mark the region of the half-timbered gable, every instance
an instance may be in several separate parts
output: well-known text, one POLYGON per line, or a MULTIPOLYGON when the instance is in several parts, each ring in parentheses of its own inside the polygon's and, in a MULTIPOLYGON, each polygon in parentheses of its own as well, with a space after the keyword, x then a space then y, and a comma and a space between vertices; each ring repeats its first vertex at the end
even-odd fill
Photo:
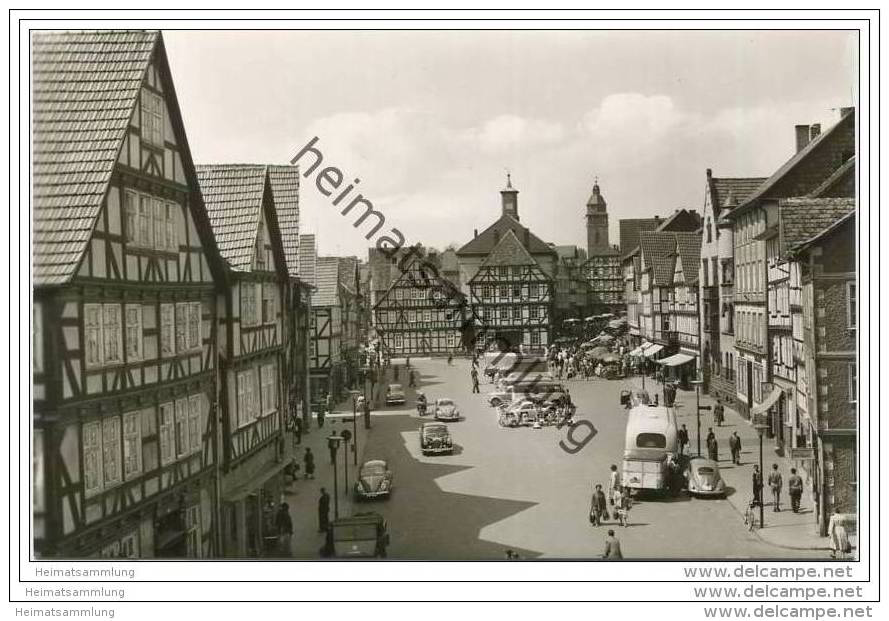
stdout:
POLYGON ((482 334, 478 341, 479 347, 494 341, 510 347, 538 348, 547 346, 550 342, 553 282, 512 231, 508 230, 484 261, 469 282, 472 308, 482 334))
POLYGON ((211 553, 214 438, 212 409, 215 399, 215 287, 221 272, 203 208, 160 32, 113 32, 36 33, 32 40, 34 67, 34 230, 35 338, 41 349, 35 360, 35 382, 42 386, 35 401, 35 456, 42 456, 42 496, 34 503, 38 553, 57 556, 200 557, 211 553))
POLYGON ((466 306, 463 295, 454 284, 435 273, 424 262, 416 261, 409 265, 391 285, 374 308, 375 325, 384 347, 393 356, 414 356, 452 353, 462 346, 461 336, 466 306))
POLYGON ((315 273, 316 290, 312 297, 312 313, 310 331, 312 338, 309 353, 310 366, 311 392, 313 401, 318 401, 329 393, 337 393, 341 385, 342 363, 341 352, 342 330, 342 292, 340 286, 340 276, 339 257, 317 257, 315 273))

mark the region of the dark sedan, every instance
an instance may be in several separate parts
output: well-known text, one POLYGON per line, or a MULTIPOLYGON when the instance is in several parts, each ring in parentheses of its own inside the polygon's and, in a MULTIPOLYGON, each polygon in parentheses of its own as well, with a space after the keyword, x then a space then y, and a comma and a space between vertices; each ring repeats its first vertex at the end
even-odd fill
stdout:
POLYGON ((371 499, 383 497, 388 498, 391 492, 393 475, 389 469, 386 461, 382 460, 368 460, 361 466, 355 486, 355 493, 356 499, 371 499))

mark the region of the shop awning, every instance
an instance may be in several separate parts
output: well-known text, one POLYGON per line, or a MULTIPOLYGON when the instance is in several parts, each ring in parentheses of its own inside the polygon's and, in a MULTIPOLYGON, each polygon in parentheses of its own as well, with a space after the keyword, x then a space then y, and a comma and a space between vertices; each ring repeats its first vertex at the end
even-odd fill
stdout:
POLYGON ((657 354, 663 349, 663 345, 658 344, 654 344, 649 347, 643 352, 643 356, 647 358, 651 358, 657 354))
POLYGON ((627 355, 632 356, 642 356, 644 351, 652 345, 651 343, 646 341, 633 350, 627 355))
POLYGON ((783 391, 779 389, 773 389, 761 403, 753 407, 750 412, 751 417, 763 414, 776 403, 783 393, 783 391))
POLYGON ((676 367, 685 364, 694 360, 694 356, 678 353, 668 357, 657 361, 660 364, 671 367, 676 367))

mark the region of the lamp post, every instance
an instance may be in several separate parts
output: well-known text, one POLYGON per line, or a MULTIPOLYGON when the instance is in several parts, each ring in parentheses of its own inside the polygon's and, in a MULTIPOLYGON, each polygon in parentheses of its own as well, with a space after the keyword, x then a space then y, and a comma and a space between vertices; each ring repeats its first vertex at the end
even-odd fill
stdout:
POLYGON ((354 465, 358 466, 358 449, 357 426, 357 399, 360 394, 361 396, 361 391, 353 389, 349 391, 352 397, 353 409, 353 415, 352 419, 353 429, 352 433, 353 443, 352 448, 354 456, 353 461, 354 465))
POLYGON ((700 387, 703 383, 703 380, 697 378, 689 382, 695 386, 696 396, 696 412, 697 434, 697 456, 701 456, 701 418, 700 414, 701 410, 700 399, 700 387))
POLYGON ((764 481, 763 446, 763 437, 769 427, 767 417, 760 414, 753 415, 753 425, 757 432, 759 437, 759 461, 760 483, 758 492, 760 509, 760 528, 764 528, 764 500, 763 496, 764 488, 764 481))
POLYGON ((349 496, 349 483, 348 470, 349 468, 348 463, 349 443, 353 438, 352 432, 347 429, 343 429, 340 433, 344 446, 344 496, 349 496))
POLYGON ((337 455, 339 445, 343 438, 338 435, 334 434, 327 437, 329 448, 333 451, 334 481, 334 518, 338 519, 339 515, 338 508, 338 488, 337 455))

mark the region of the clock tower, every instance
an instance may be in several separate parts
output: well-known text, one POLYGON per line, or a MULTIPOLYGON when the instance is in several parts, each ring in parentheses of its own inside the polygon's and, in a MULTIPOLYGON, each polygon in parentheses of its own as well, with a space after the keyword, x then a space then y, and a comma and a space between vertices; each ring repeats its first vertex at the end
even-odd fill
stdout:
POLYGON ((587 256, 592 257, 597 255, 608 254, 611 249, 609 242, 608 223, 607 204, 600 191, 597 178, 586 206, 587 248, 587 256))

